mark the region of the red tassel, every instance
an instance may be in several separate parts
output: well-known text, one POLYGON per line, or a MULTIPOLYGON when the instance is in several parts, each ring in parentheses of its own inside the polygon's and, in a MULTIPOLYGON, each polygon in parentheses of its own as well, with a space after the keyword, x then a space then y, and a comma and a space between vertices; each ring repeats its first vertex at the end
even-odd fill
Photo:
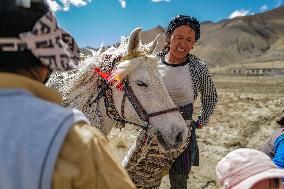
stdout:
MULTIPOLYGON (((109 78, 113 75, 109 72, 106 73, 102 72, 101 71, 97 66, 96 68, 95 66, 94 71, 98 73, 100 77, 101 77, 107 81, 110 82, 109 80, 109 78)), ((123 84, 124 83, 120 82, 116 85, 116 88, 122 91, 123 91, 123 84)), ((111 85, 117 82, 116 80, 111 80, 111 83, 110 83, 111 85)))

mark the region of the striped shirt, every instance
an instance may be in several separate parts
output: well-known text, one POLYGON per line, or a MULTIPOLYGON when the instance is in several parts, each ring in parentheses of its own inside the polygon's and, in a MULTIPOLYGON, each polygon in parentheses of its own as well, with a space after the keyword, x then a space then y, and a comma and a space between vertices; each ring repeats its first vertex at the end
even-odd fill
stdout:
POLYGON ((177 106, 182 106, 194 102, 194 94, 191 74, 189 70, 189 65, 187 61, 185 63, 177 64, 170 64, 166 62, 162 59, 159 63, 158 68, 161 75, 165 84, 169 94, 174 102, 177 106))
MULTIPOLYGON (((214 110, 218 100, 218 96, 217 91, 211 76, 209 72, 208 71, 206 64, 200 59, 193 55, 189 54, 187 60, 187 62, 190 75, 191 74, 193 90, 194 94, 194 102, 197 98, 198 94, 200 94, 201 104, 201 110, 199 115, 198 118, 201 124, 204 126, 208 123, 209 119, 212 114, 214 110)), ((166 54, 165 52, 162 52, 157 54, 158 58, 162 61, 163 61, 166 54)))

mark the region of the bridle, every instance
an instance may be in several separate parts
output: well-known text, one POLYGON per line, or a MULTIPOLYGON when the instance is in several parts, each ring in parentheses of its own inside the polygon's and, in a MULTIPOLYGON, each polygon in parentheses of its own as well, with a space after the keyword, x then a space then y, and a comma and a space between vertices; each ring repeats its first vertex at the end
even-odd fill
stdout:
MULTIPOLYGON (((119 114, 114 105, 112 90, 112 86, 111 85, 107 80, 103 79, 100 77, 102 84, 100 87, 100 90, 97 96, 94 101, 90 102, 93 103, 97 103, 103 96, 104 98, 104 102, 107 116, 112 119, 120 123, 123 127, 127 124, 132 124, 140 127, 146 131, 149 127, 149 122, 150 118, 171 112, 179 111, 178 107, 176 107, 169 109, 164 110, 151 113, 147 113, 147 112, 143 106, 139 101, 133 91, 131 85, 130 85, 127 77, 122 81, 123 87, 123 97, 121 105, 121 115, 119 114), (143 124, 138 124, 133 122, 126 119, 124 115, 125 102, 126 98, 127 98, 133 107, 139 118, 142 120, 143 124)), ((113 64, 114 65, 115 64, 115 60, 114 59, 113 64)))
POLYGON ((146 131, 149 127, 149 121, 151 117, 153 117, 168 113, 171 112, 178 111, 180 110, 176 107, 152 113, 147 113, 147 112, 143 106, 139 101, 134 93, 130 84, 129 83, 128 79, 123 80, 123 97, 121 105, 121 117, 120 115, 116 109, 114 105, 112 90, 110 84, 106 81, 104 80, 102 86, 101 84, 100 90, 97 96, 93 102, 91 103, 97 103, 103 96, 104 98, 104 102, 107 116, 112 119, 118 122, 123 126, 125 126, 125 124, 132 124, 140 127, 146 131), (124 111, 126 98, 127 98, 133 107, 137 114, 140 119, 142 120, 143 124, 138 124, 133 122, 126 119, 124 115, 124 111))

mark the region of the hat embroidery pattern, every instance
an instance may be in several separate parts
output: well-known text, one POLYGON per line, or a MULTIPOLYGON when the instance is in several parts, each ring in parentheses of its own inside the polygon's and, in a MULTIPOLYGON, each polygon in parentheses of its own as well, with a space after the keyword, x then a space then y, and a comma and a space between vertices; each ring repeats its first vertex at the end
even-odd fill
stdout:
POLYGON ((80 56, 79 49, 73 37, 58 26, 55 16, 53 12, 49 11, 37 21, 32 30, 32 31, 24 33, 19 34, 19 38, 0 38, 0 52, 2 51, 17 52, 26 50, 30 50, 36 58, 40 59, 42 64, 47 66, 53 70, 59 70, 63 71, 73 69, 78 65, 80 60, 80 56))

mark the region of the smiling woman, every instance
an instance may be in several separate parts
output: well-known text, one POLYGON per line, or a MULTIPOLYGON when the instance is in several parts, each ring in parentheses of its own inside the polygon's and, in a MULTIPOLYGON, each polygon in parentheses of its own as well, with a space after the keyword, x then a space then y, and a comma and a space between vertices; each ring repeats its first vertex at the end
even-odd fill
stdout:
POLYGON ((195 132, 195 128, 201 128, 206 125, 211 114, 212 114, 218 99, 216 89, 204 62, 189 53, 193 48, 195 43, 200 37, 200 26, 198 21, 193 17, 181 15, 177 16, 170 22, 166 32, 166 44, 162 53, 159 54, 160 61, 159 64, 159 71, 162 76, 163 80, 170 95, 175 104, 179 107, 184 118, 188 124, 189 129, 191 129, 191 136, 189 135, 185 148, 181 149, 176 156, 177 158, 173 163, 169 171, 169 173, 171 188, 187 188, 187 178, 192 165, 199 165, 199 155, 195 132), (201 112, 197 121, 193 121, 192 117, 193 111, 193 104, 197 97, 198 91, 201 95, 201 112))

